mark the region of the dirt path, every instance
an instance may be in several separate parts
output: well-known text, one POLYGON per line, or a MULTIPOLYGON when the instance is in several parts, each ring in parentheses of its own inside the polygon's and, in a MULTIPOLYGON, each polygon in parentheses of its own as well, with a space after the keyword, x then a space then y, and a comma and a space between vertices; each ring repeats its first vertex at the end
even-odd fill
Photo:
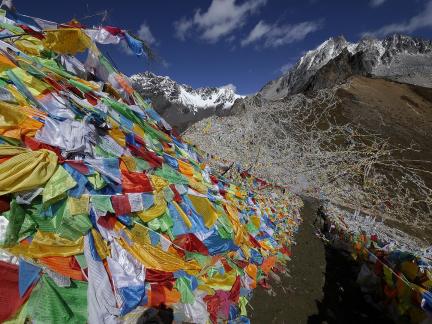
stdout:
POLYGON ((324 246, 321 240, 315 236, 312 224, 316 214, 317 203, 312 201, 306 201, 302 213, 304 221, 296 238, 297 245, 293 249, 293 256, 288 266, 290 277, 282 277, 282 283, 271 282, 275 295, 270 295, 265 289, 257 289, 251 302, 252 307, 251 318, 252 323, 333 323, 392 323, 373 307, 366 303, 355 281, 357 273, 357 266, 350 257, 332 248, 324 246))
POLYGON ((252 300, 251 304, 254 310, 251 317, 251 323, 307 323, 309 316, 319 312, 316 300, 321 300, 323 297, 323 289, 325 281, 325 251, 324 246, 320 240, 315 236, 312 224, 315 214, 316 208, 316 204, 312 203, 306 203, 302 211, 304 221, 296 238, 297 245, 293 247, 293 255, 292 259, 289 263, 289 269, 290 277, 286 278, 282 277, 282 282, 279 286, 272 283, 276 296, 271 296, 263 289, 257 289, 252 300))

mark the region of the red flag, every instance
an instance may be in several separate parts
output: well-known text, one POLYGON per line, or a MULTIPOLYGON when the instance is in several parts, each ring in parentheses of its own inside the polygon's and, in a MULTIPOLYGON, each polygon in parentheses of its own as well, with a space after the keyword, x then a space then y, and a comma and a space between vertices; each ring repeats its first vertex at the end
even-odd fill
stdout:
POLYGON ((123 193, 135 193, 152 192, 153 190, 150 180, 145 173, 135 172, 128 172, 122 169, 122 183, 123 193))
POLYGON ((241 281, 240 276, 238 276, 237 275, 236 280, 232 287, 230 291, 229 298, 233 303, 238 303, 240 295, 241 281))
POLYGON ((111 229, 110 230, 114 229, 115 223, 117 222, 117 218, 111 214, 108 213, 106 216, 100 217, 99 218, 97 222, 98 224, 107 229, 111 229))
POLYGON ((7 196, 0 196, 0 213, 7 211, 10 209, 10 203, 11 199, 9 195, 5 195, 7 196))
POLYGON ((57 155, 59 164, 60 163, 64 163, 64 159, 62 155, 61 156, 61 151, 58 147, 54 147, 44 143, 40 142, 35 139, 31 137, 25 136, 24 141, 25 145, 29 148, 34 151, 37 150, 44 149, 52 151, 57 155))
POLYGON ((173 282, 175 281, 174 274, 171 272, 167 272, 159 270, 151 269, 146 269, 146 282, 154 283, 173 282))
POLYGON ((103 26, 105 27, 101 27, 106 30, 111 34, 115 36, 119 35, 123 35, 124 34, 122 30, 120 28, 111 26, 103 26))
POLYGON ((173 199, 175 202, 180 203, 183 201, 181 196, 177 190, 174 184, 170 184, 170 188, 173 192, 174 193, 174 197, 173 199))
POLYGON ((182 234, 177 236, 173 243, 178 246, 187 251, 192 252, 197 252, 204 255, 209 255, 209 253, 207 247, 192 233, 188 233, 186 234, 182 234))
MULTIPOLYGON (((139 148, 133 145, 129 145, 126 147, 128 147, 132 154, 133 155, 139 158, 145 159, 146 161, 150 163, 151 167, 161 167, 163 162, 163 159, 153 152, 149 151, 143 146, 139 148)), ((137 142, 138 137, 136 135, 135 139, 137 142)))
POLYGON ((18 24, 19 27, 23 29, 26 33, 36 38, 41 40, 45 38, 44 34, 42 32, 35 30, 29 26, 27 25, 22 24, 18 24))
POLYGON ((112 196, 111 199, 112 205, 115 211, 116 216, 126 215, 127 214, 131 213, 131 208, 128 197, 125 195, 115 195, 117 196, 112 196))
POLYGON ((0 261, 0 276, 1 280, 0 289, 0 322, 3 322, 15 315, 16 313, 29 297, 33 287, 29 288, 22 298, 19 295, 19 271, 18 266, 4 262, 0 261))

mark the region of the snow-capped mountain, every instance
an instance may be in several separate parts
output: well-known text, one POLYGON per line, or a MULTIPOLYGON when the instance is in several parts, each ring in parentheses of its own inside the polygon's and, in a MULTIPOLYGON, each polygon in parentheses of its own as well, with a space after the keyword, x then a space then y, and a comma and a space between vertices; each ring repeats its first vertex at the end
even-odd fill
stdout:
POLYGON ((194 89, 190 85, 180 84, 166 76, 159 76, 149 72, 145 72, 131 76, 130 78, 134 87, 143 97, 151 99, 154 107, 167 121, 181 130, 196 121, 214 114, 228 114, 235 101, 243 96, 236 94, 234 85, 228 85, 220 87, 206 87, 194 89))
POLYGON ((428 87, 432 87, 432 41, 395 34, 382 40, 368 37, 364 38, 357 43, 350 43, 342 36, 329 39, 313 50, 309 51, 286 73, 277 79, 266 84, 260 92, 266 99, 278 99, 290 94, 301 92, 310 79, 322 68, 328 63, 344 53, 353 56, 357 56, 357 64, 361 64, 363 72, 374 76, 383 77, 402 82, 428 87))

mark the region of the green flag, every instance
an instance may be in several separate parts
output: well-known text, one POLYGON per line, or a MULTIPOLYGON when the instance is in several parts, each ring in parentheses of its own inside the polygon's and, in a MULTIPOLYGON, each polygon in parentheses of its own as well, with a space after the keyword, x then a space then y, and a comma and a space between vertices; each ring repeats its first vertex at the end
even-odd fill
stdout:
POLYGON ((87 323, 87 282, 72 281, 70 287, 58 287, 51 278, 44 274, 30 297, 28 304, 28 315, 35 323, 54 324, 60 323, 77 324, 87 323))
POLYGON ((43 193, 43 202, 45 206, 49 205, 63 198, 68 190, 76 186, 77 184, 73 178, 60 164, 54 174, 46 184, 43 193))
POLYGON ((94 195, 96 196, 91 196, 91 202, 96 209, 102 212, 114 212, 114 210, 112 206, 110 196, 102 196, 94 195))
POLYGON ((181 302, 185 304, 190 304, 194 303, 195 299, 191 289, 191 284, 187 277, 181 277, 176 279, 175 286, 174 286, 180 293, 181 298, 181 302))

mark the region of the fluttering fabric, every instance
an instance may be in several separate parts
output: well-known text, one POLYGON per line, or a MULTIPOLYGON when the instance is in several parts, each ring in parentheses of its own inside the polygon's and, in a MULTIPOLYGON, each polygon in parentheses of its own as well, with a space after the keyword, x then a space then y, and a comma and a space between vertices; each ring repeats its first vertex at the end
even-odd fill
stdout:
POLYGON ((57 156, 53 152, 46 150, 31 151, 26 149, 7 145, 0 145, 0 157, 11 157, 0 165, 0 195, 21 191, 30 190, 43 185, 49 180, 54 173, 57 167, 57 156))
POLYGON ((43 41, 43 45, 48 49, 63 54, 75 54, 83 51, 91 47, 92 43, 90 38, 79 28, 66 28, 68 29, 49 30, 45 33, 45 37, 43 41))
POLYGON ((18 311, 29 297, 31 292, 29 289, 24 296, 20 297, 19 292, 19 270, 18 266, 0 261, 0 276, 1 280, 0 297, 0 303, 2 306, 0 309, 0 321, 3 322, 8 319, 18 311))
POLYGON ((105 57, 95 44, 126 44, 139 57, 149 50, 143 42, 126 31, 112 26, 87 27, 75 20, 60 24, 7 11, 0 11, 1 34, 11 36, 0 41, 0 262, 0 272, 4 280, 0 286, 1 305, 8 305, 0 310, 0 321, 47 323, 121 323, 136 322, 136 315, 148 308, 164 305, 173 308, 176 322, 213 323, 224 321, 238 324, 246 321, 247 305, 253 289, 274 270, 282 271, 289 258, 293 235, 301 222, 298 211, 301 204, 297 197, 281 192, 258 192, 252 182, 235 174, 226 179, 207 165, 206 160, 197 147, 185 141, 152 107, 150 102, 135 91, 128 77, 117 70, 110 58, 105 57), (73 54, 87 51, 85 63, 73 54))

